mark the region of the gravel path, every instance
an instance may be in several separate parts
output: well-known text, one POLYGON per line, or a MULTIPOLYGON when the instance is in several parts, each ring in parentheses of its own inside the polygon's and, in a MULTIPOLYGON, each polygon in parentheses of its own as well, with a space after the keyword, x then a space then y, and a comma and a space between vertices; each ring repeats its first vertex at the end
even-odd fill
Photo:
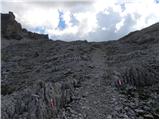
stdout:
POLYGON ((86 79, 83 83, 82 81, 81 87, 76 89, 75 92, 75 98, 78 98, 74 100, 66 107, 66 108, 64 112, 64 118, 86 118, 90 119, 97 118, 101 119, 106 118, 111 118, 116 115, 113 114, 115 114, 114 109, 119 100, 119 94, 115 89, 115 87, 108 85, 105 84, 105 80, 103 77, 106 71, 107 66, 108 65, 104 66, 105 62, 104 56, 105 54, 102 50, 98 49, 97 49, 93 52, 94 53, 90 55, 91 57, 92 65, 90 66, 95 68, 88 73, 88 79, 86 79))

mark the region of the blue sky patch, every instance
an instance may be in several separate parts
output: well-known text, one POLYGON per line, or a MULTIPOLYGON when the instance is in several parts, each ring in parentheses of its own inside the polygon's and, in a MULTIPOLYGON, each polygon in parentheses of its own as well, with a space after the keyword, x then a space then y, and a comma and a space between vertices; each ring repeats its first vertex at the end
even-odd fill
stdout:
POLYGON ((45 28, 43 27, 36 27, 33 31, 43 34, 45 33, 45 28))
POLYGON ((59 21, 58 28, 61 30, 65 29, 66 27, 65 21, 62 16, 63 16, 64 13, 59 10, 58 9, 59 15, 59 21))

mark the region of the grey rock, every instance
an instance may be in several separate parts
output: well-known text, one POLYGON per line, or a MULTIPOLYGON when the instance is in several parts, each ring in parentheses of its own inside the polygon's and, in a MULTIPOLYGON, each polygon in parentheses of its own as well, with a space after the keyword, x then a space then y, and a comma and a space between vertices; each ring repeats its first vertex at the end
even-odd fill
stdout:
POLYGON ((143 117, 147 119, 153 119, 154 118, 153 115, 149 114, 144 114, 143 117))
POLYGON ((6 38, 11 39, 11 38, 19 40, 23 38, 22 37, 21 35, 22 29, 21 24, 16 21, 15 22, 15 17, 13 13, 11 12, 8 13, 10 14, 1 14, 1 23, 2 27, 1 25, 2 29, 2 36, 4 36, 6 38))
POLYGON ((135 112, 139 114, 142 114, 146 111, 139 109, 135 109, 135 112))
POLYGON ((112 117, 113 116, 109 115, 108 114, 107 119, 112 119, 112 117))

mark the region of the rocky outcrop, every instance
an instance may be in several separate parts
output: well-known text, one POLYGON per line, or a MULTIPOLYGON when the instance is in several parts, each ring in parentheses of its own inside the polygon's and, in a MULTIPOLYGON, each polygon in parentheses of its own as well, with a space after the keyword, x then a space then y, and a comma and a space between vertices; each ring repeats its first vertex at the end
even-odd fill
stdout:
POLYGON ((30 32, 25 29, 22 29, 21 24, 16 21, 15 18, 14 14, 11 12, 8 13, 10 14, 1 14, 1 19, 2 35, 3 37, 8 39, 12 39, 21 40, 23 37, 27 37, 31 39, 48 39, 48 35, 46 35, 35 33, 30 32))
POLYGON ((30 32, 28 32, 28 34, 29 38, 34 39, 47 39, 48 41, 48 35, 44 35, 30 32))
POLYGON ((100 43, 83 41, 68 42, 48 40, 48 36, 30 32, 25 29, 22 29, 20 24, 16 22, 13 13, 2 14, 2 43, 1 58, 2 64, 1 68, 2 72, 1 77, 1 114, 2 118, 84 118, 159 118, 159 83, 159 69, 158 71, 159 65, 159 32, 158 23, 142 30, 131 33, 117 41, 99 42, 100 43), (13 35, 22 36, 19 40, 13 35))
POLYGON ((19 40, 22 39, 21 32, 22 34, 22 29, 21 24, 16 21, 15 22, 15 17, 13 13, 11 12, 8 13, 10 14, 1 14, 1 26, 2 30, 1 33, 2 31, 2 36, 7 38, 10 39, 12 38, 15 39, 19 40))
POLYGON ((28 38, 37 40, 40 39, 44 39, 48 40, 49 39, 47 34, 45 35, 43 34, 33 33, 25 29, 21 30, 23 31, 23 36, 24 36, 28 38))

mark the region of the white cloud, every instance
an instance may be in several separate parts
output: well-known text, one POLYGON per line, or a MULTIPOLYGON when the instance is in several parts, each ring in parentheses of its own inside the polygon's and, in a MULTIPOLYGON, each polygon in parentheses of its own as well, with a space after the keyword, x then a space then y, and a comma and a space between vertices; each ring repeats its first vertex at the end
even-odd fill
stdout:
POLYGON ((26 13, 21 16, 17 16, 17 20, 18 19, 20 23, 23 23, 23 26, 29 28, 36 27, 34 28, 39 27, 44 27, 46 29, 54 29, 56 28, 58 23, 59 23, 59 15, 57 10, 51 9, 47 10, 43 10, 35 8, 35 9, 30 10, 26 12, 26 13))
POLYGON ((102 27, 102 30, 105 31, 106 29, 106 27, 102 27))
POLYGON ((72 0, 69 1, 65 0, 59 0, 59 2, 55 0, 46 0, 48 1, 40 0, 15 0, 11 2, 6 1, 2 0, 2 5, 1 12, 13 11, 16 17, 16 20, 23 24, 21 25, 31 31, 38 32, 37 29, 43 29, 43 32, 48 34, 53 39, 69 40, 86 39, 89 41, 101 41, 113 39, 117 39, 121 37, 129 32, 146 27, 154 23, 159 21, 160 17, 159 10, 160 12, 160 4, 155 2, 155 0, 124 0, 126 1, 118 0, 80 0, 76 1, 72 0), (63 13, 62 17, 65 22, 65 27, 63 30, 57 29, 60 20, 59 17, 59 10, 63 13))
POLYGON ((96 14, 92 12, 86 12, 84 13, 76 13, 74 14, 75 18, 79 21, 78 32, 78 33, 80 36, 84 36, 91 32, 95 32, 98 27, 97 23, 96 14))
POLYGON ((119 23, 116 24, 116 32, 120 30, 120 28, 124 25, 124 21, 126 20, 122 19, 119 23))

